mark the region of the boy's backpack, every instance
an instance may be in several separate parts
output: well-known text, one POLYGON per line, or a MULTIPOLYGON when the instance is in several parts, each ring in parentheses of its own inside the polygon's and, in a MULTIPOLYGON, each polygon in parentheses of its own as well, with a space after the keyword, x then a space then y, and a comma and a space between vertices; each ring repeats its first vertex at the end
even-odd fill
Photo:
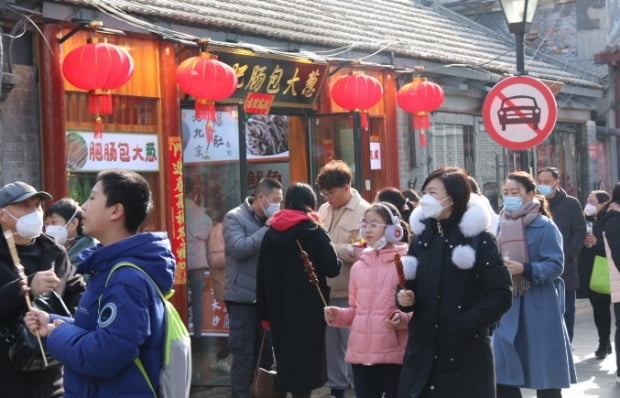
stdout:
POLYGON ((113 273, 121 267, 130 267, 142 272, 155 287, 165 306, 165 313, 164 317, 165 325, 163 356, 162 368, 160 372, 160 380, 159 391, 156 391, 139 357, 134 359, 134 362, 142 374, 153 393, 153 397, 168 398, 189 398, 191 383, 191 346, 189 334, 177 311, 168 299, 174 292, 173 290, 166 298, 155 282, 145 270, 135 264, 128 262, 120 262, 111 269, 106 279, 105 286, 106 288, 113 273))

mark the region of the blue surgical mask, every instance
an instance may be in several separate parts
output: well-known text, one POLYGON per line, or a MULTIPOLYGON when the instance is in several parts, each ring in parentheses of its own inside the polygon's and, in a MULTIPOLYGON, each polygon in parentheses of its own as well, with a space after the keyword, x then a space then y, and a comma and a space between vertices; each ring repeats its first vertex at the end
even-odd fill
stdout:
POLYGON ((504 209, 509 212, 513 212, 517 210, 522 207, 523 203, 523 199, 521 197, 517 196, 504 196, 503 199, 504 209))
POLYGON ((269 203, 267 207, 268 208, 263 208, 264 213, 267 218, 269 218, 273 216, 276 212, 280 210, 280 203, 269 203))
POLYGON ((540 194, 544 196, 548 196, 552 194, 553 192, 553 187, 548 185, 537 185, 537 190, 540 194))

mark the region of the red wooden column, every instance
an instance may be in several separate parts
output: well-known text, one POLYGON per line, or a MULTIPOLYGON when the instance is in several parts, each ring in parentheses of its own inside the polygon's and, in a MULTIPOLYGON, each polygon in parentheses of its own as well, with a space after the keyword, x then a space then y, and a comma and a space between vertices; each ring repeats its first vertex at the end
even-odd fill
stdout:
MULTIPOLYGON (((174 45, 168 42, 159 42, 161 110, 161 138, 164 169, 161 173, 164 183, 163 187, 170 187, 164 190, 165 216, 166 229, 170 235, 177 232, 173 230, 173 217, 175 217, 172 204, 179 199, 172 197, 174 190, 171 186, 171 179, 169 169, 172 165, 168 147, 170 137, 180 137, 180 106, 176 78, 176 67, 174 45)), ((186 323, 188 319, 187 292, 187 282, 177 280, 174 287, 175 293, 171 300, 177 310, 186 323)))
POLYGON ((41 109, 41 126, 42 144, 41 148, 42 156, 43 189, 52 194, 55 201, 67 195, 68 189, 68 183, 66 171, 66 149, 67 145, 66 134, 66 119, 64 81, 61 69, 60 54, 58 39, 58 26, 50 24, 42 24, 43 37, 39 35, 39 55, 40 61, 39 70, 41 109))

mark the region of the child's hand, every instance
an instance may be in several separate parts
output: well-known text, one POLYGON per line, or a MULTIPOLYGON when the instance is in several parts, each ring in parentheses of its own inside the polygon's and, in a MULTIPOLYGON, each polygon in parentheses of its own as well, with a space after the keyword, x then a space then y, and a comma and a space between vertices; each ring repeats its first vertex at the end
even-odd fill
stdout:
POLYGON ((395 329, 399 327, 402 319, 400 312, 396 311, 391 316, 386 319, 385 323, 388 328, 390 328, 395 329))
POLYGON ((336 308, 332 306, 328 306, 324 308, 324 314, 325 320, 327 324, 331 324, 335 319, 336 315, 336 308))
POLYGON ((415 301, 415 296, 413 291, 411 290, 403 289, 398 292, 397 297, 397 301, 400 306, 405 307, 409 307, 414 305, 415 301))

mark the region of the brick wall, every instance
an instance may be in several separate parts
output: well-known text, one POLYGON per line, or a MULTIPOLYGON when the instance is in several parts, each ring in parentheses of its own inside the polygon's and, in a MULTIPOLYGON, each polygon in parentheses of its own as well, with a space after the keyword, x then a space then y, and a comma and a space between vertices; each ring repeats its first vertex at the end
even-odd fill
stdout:
POLYGON ((17 180, 23 180, 38 188, 42 183, 40 147, 39 100, 37 85, 37 74, 34 67, 21 65, 14 65, 13 72, 19 76, 19 82, 0 104, 0 150, 2 154, 0 158, 0 184, 5 184, 17 180))

